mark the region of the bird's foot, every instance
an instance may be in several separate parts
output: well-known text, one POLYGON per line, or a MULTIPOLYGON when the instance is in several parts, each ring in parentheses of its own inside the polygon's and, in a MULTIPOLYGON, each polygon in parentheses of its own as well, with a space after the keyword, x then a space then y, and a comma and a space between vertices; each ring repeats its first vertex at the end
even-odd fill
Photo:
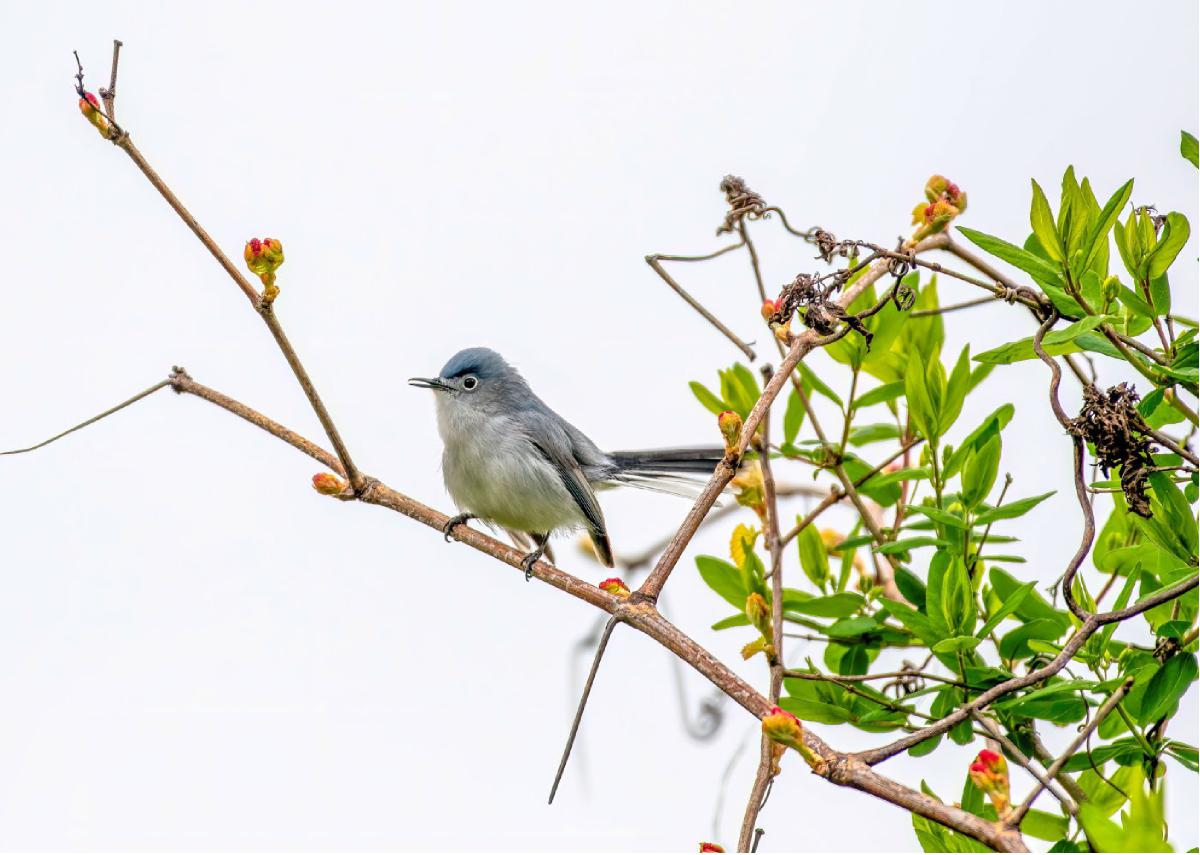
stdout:
POLYGON ((476 515, 469 513, 461 513, 447 520, 441 529, 446 542, 451 541, 451 533, 454 528, 459 525, 467 522, 468 520, 477 518, 476 515))
POLYGON ((525 573, 525 579, 527 582, 531 579, 533 571, 533 566, 537 561, 541 559, 546 550, 545 543, 542 543, 536 550, 528 554, 522 559, 521 566, 525 573))

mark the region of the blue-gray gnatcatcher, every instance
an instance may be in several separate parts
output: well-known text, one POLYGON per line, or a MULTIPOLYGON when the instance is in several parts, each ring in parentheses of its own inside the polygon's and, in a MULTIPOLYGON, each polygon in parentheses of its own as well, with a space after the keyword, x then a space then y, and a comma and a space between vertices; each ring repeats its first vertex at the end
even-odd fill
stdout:
POLYGON ((445 532, 473 517, 506 529, 520 548, 534 547, 523 562, 527 578, 534 562, 546 552, 548 539, 553 532, 583 528, 588 534, 603 565, 613 567, 613 556, 603 514, 593 491, 622 484, 683 495, 696 495, 698 477, 713 471, 725 452, 718 447, 606 453, 536 396, 518 372, 495 351, 485 348, 470 348, 453 355, 436 378, 410 378, 409 384, 434 390, 439 432, 444 443, 443 470, 445 485, 461 513, 446 523, 445 532))

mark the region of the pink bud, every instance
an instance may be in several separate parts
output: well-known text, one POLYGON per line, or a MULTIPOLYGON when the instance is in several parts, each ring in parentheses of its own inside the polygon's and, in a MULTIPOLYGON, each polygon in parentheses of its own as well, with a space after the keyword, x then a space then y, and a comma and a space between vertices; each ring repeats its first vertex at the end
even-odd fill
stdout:
POLYGON ((608 593, 621 598, 626 598, 630 596, 631 592, 624 582, 620 578, 614 577, 610 577, 599 583, 598 587, 608 593))

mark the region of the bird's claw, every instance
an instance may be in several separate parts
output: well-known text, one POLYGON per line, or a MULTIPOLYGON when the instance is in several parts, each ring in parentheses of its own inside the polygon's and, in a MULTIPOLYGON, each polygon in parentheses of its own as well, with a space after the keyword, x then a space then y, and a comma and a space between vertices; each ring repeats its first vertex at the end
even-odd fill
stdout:
POLYGON ((466 513, 461 513, 452 517, 443 525, 441 530, 444 536, 445 542, 450 542, 452 530, 457 526, 466 522, 471 519, 476 518, 474 514, 466 513))
POLYGON ((525 579, 528 583, 532 577, 534 564, 541 559, 546 548, 543 545, 533 552, 529 553, 522 559, 521 566, 525 573, 525 579))

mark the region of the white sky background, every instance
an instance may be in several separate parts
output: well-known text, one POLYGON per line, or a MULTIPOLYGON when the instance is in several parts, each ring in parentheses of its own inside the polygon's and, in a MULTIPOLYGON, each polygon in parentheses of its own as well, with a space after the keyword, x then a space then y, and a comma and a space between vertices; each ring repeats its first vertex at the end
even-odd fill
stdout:
MULTIPOLYGON (((1178 154, 1179 129, 1197 130, 1196 4, 1046 3, 456 5, 28 4, 0 5, 4 259, 0 447, 37 442, 161 379, 173 364, 317 440, 321 432, 273 342, 234 286, 123 155, 102 142, 76 111, 70 50, 79 48, 92 90, 107 82, 111 37, 124 39, 117 114, 148 158, 231 256, 254 234, 281 237, 287 254, 278 311, 361 467, 399 489, 447 511, 431 398, 403 380, 433 373, 460 347, 486 343, 512 359, 547 401, 608 449, 715 442, 715 424, 686 389, 738 355, 645 267, 644 254, 711 252, 724 206, 716 184, 733 171, 802 225, 887 243, 903 232, 929 173, 950 175, 971 197, 964 224, 1020 242, 1026 234, 1031 174, 1056 198, 1060 172, 1071 162, 1103 195, 1135 175, 1134 200, 1197 218, 1196 172, 1178 154)), ((0 461, 0 848, 690 850, 703 838, 733 846, 757 757, 756 723, 728 702, 719 738, 700 744, 682 735, 670 657, 640 634, 617 630, 557 805, 544 803, 585 665, 575 645, 596 624, 596 611, 390 512, 322 499, 309 488, 313 462, 204 402, 165 393, 36 454, 0 461), (722 775, 740 744, 715 824, 722 775)), ((1018 496, 1059 489, 1024 528, 1022 576, 1050 584, 1075 548, 1079 532, 1063 437, 1045 405, 1046 369, 1036 361, 998 370, 965 407, 960 432, 1006 399, 1018 405, 1003 457, 1018 496)), ((763 850, 916 850, 907 813, 816 779, 792 756, 762 816, 763 850)), ((671 618, 761 687, 766 667, 737 658, 746 632, 707 630, 730 610, 699 582, 692 555, 725 552, 728 524, 698 536, 663 598, 671 618)), ((676 274, 742 335, 763 337, 753 283, 742 255, 676 274)), ((609 493, 603 498, 617 552, 640 549, 678 525, 688 503, 658 495, 609 493)), ((953 317, 946 353, 969 341, 977 352, 1032 332, 1028 313, 999 304, 953 317)), ((956 800, 974 746, 951 747, 923 760, 893 759, 881 771, 956 800)), ((755 227, 772 289, 817 263, 772 221, 755 227)), ((1196 846, 1196 778, 1171 761, 1167 781, 1177 846, 1196 846)), ((1196 316, 1195 237, 1172 274, 1177 307, 1196 316)), ((818 728, 834 746, 850 750, 886 740, 847 728, 818 728)), ((605 573, 560 542, 564 568, 597 582, 605 573)), ((1193 693, 1171 732, 1194 743, 1198 724, 1193 693)), ((684 676, 692 714, 709 685, 689 670, 684 676)), ((976 297, 964 284, 943 283, 945 302, 976 297)))

